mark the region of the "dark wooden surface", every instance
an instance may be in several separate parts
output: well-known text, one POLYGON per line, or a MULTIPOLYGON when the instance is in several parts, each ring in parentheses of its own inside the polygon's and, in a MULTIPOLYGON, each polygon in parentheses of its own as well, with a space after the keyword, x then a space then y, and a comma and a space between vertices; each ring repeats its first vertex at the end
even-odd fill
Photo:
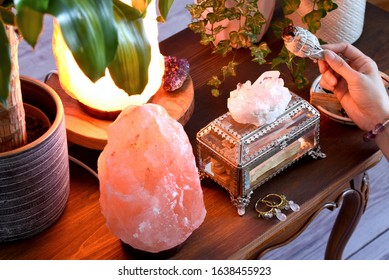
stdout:
MULTIPOLYGON (((349 181, 378 162, 381 157, 373 143, 365 144, 361 138, 362 132, 355 127, 342 125, 323 117, 321 123, 321 147, 328 157, 322 160, 303 159, 273 179, 256 191, 244 217, 239 217, 226 192, 211 181, 203 181, 204 197, 208 213, 205 222, 188 239, 180 250, 171 258, 194 259, 256 258, 267 248, 282 244, 302 231, 308 221, 327 205, 335 202, 348 187, 349 181), (256 218, 253 206, 256 200, 267 193, 282 193, 301 205, 301 212, 289 213, 287 221, 283 223, 274 220, 266 221, 256 218)), ((104 219, 100 212, 98 200, 98 181, 78 166, 71 164, 71 192, 68 204, 63 215, 55 225, 35 238, 13 243, 0 244, 0 259, 131 259, 136 257, 123 248, 119 240, 110 234, 104 223, 104 219)), ((249 61, 248 53, 243 50, 238 52, 238 59, 241 63, 239 76, 225 84, 223 95, 219 98, 211 97, 209 88, 204 84, 210 75, 218 72, 223 62, 219 57, 210 55, 209 49, 198 44, 198 37, 188 30, 185 30, 161 43, 162 53, 187 58, 191 65, 191 74, 195 87, 195 112, 185 128, 193 144, 196 132, 210 121, 226 111, 226 100, 230 90, 234 89, 237 83, 255 79, 264 71, 269 70, 269 66, 259 66, 249 61)), ((389 14, 368 4, 366 16, 364 33, 355 45, 375 59, 381 71, 389 73, 389 60, 386 54, 389 43, 386 36, 380 34, 389 34, 389 14)), ((95 162, 99 152, 82 148, 77 146, 71 146, 70 153, 88 162, 91 166, 95 166, 95 162)), ((289 79, 284 77, 291 90, 308 99, 308 91, 299 91, 288 84, 289 79)), ((309 63, 311 81, 318 73, 316 65, 309 63)), ((273 41, 270 33, 265 40, 270 40, 272 45, 280 47, 282 43, 273 41)))

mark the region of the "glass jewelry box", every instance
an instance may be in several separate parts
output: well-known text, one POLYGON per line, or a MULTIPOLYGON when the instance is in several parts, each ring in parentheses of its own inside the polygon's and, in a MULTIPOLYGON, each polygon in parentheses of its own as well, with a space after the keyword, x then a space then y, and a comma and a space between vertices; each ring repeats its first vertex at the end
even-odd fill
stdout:
POLYGON ((309 155, 314 158, 322 158, 326 157, 320 150, 319 142, 320 116, 319 112, 305 100, 292 93, 292 98, 283 114, 272 123, 258 127, 251 124, 242 124, 235 121, 229 112, 215 119, 197 133, 198 162, 200 178, 209 177, 229 192, 232 202, 236 207, 239 215, 244 215, 246 207, 250 202, 251 195, 254 190, 289 166, 304 155, 309 155))

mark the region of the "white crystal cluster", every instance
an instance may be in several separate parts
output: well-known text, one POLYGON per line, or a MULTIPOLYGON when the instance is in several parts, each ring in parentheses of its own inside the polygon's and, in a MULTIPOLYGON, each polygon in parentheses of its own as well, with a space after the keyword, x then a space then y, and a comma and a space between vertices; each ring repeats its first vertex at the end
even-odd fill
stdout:
POLYGON ((253 84, 249 81, 243 84, 238 84, 237 89, 231 92, 227 104, 230 113, 235 121, 245 124, 252 124, 258 126, 268 124, 276 120, 285 110, 288 104, 291 99, 291 95, 288 88, 284 87, 284 82, 282 78, 279 78, 281 72, 277 71, 267 71, 262 74, 253 84))

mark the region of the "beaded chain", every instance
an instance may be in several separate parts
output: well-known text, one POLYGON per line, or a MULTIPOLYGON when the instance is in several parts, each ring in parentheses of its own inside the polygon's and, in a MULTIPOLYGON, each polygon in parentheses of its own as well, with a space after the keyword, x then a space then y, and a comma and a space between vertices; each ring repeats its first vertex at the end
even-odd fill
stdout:
POLYGON ((369 141, 374 139, 377 135, 378 133, 382 132, 389 123, 389 119, 381 123, 377 124, 374 129, 368 132, 363 135, 363 138, 365 142, 369 142, 369 141))

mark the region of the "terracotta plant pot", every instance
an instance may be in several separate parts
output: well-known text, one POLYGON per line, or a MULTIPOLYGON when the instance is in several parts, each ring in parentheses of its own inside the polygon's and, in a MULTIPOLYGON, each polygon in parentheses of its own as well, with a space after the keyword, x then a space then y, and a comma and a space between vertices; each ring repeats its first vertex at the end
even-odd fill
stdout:
POLYGON ((42 232, 54 223, 62 213, 66 205, 69 193, 69 168, 66 133, 63 107, 61 101, 55 91, 45 84, 33 79, 22 77, 21 82, 22 93, 24 102, 38 108, 45 113, 52 124, 44 134, 32 142, 20 148, 0 154, 0 242, 11 241, 30 237, 42 232))

